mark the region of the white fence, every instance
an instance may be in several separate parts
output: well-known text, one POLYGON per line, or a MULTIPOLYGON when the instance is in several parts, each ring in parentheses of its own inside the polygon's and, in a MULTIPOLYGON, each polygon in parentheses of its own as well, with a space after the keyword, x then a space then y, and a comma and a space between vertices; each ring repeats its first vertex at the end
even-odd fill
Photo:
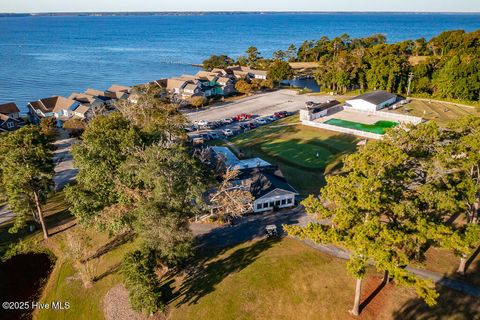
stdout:
POLYGON ((354 129, 346 128, 342 127, 314 121, 303 120, 301 124, 314 127, 328 130, 333 131, 345 133, 368 138, 372 139, 381 140, 383 136, 383 135, 354 129))
POLYGON ((369 111, 354 109, 349 109, 345 108, 345 110, 367 114, 375 115, 381 117, 389 118, 390 119, 395 120, 398 122, 405 122, 415 124, 415 125, 420 124, 423 120, 422 118, 408 115, 405 115, 394 113, 382 111, 369 111))

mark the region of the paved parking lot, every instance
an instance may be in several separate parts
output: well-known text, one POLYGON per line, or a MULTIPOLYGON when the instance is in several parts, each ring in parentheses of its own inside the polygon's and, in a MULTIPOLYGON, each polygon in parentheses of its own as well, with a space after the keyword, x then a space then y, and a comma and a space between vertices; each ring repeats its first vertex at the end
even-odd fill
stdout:
MULTIPOLYGON (((195 112, 195 111, 187 113, 187 115, 193 123, 202 120, 211 122, 227 118, 231 118, 235 116, 243 113, 252 115, 252 120, 243 122, 236 122, 213 129, 206 129, 189 133, 192 138, 198 136, 202 133, 213 132, 217 132, 220 138, 223 138, 222 129, 230 129, 236 134, 249 130, 239 127, 243 123, 253 122, 256 118, 270 116, 279 111, 286 111, 290 114, 296 112, 305 106, 305 102, 309 101, 322 102, 333 98, 328 96, 297 95, 297 92, 293 90, 280 90, 276 91, 260 94, 238 100, 224 105, 212 107, 201 111, 195 112)), ((259 123, 255 123, 257 127, 259 123)))
POLYGON ((254 116, 267 116, 279 111, 295 112, 304 107, 306 101, 323 102, 333 98, 329 96, 321 96, 297 95, 297 92, 293 90, 277 90, 279 91, 270 92, 256 95, 232 102, 222 106, 208 108, 208 109, 196 112, 194 111, 187 114, 192 122, 201 120, 214 121, 232 117, 239 114, 246 113, 251 114, 254 116))

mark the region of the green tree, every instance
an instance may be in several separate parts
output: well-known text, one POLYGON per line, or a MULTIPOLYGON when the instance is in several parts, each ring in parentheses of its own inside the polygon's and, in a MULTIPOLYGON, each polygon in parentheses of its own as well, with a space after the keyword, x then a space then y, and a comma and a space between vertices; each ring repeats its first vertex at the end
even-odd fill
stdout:
POLYGON ((157 278, 155 271, 156 263, 155 255, 151 252, 145 252, 138 250, 126 255, 122 264, 122 273, 124 277, 124 282, 129 292, 130 303, 133 309, 139 311, 143 312, 149 315, 164 310, 164 304, 162 300, 162 296, 161 285, 157 278))
POLYGON ((91 222, 95 215, 105 208, 122 200, 121 195, 115 188, 117 182, 118 168, 131 152, 142 143, 138 131, 118 112, 103 116, 99 116, 92 119, 82 136, 82 142, 74 146, 72 152, 75 165, 79 170, 76 180, 77 184, 66 188, 66 199, 71 205, 71 212, 82 222, 91 222))
MULTIPOLYGON (((455 229, 446 223, 444 217, 450 214, 450 207, 433 204, 428 200, 432 190, 438 190, 435 194, 439 195, 440 191, 422 179, 428 174, 426 163, 429 158, 428 154, 421 155, 422 148, 416 146, 408 152, 390 141, 387 136, 385 141, 371 142, 358 152, 346 158, 341 174, 327 177, 327 185, 321 191, 321 198, 310 196, 303 203, 308 213, 331 220, 331 225, 311 224, 307 227, 286 227, 289 234, 322 243, 335 243, 350 250, 351 257, 348 263, 348 270, 357 280, 357 287, 352 314, 359 314, 359 292, 368 261, 371 261, 378 270, 386 272, 387 277, 392 277, 398 284, 415 288, 419 296, 432 306, 438 296, 432 283, 409 272, 405 267, 415 261, 423 260, 425 247, 433 246, 462 249, 464 245, 455 229)), ((429 136, 436 141, 435 130, 421 128, 435 134, 429 136)))
POLYGON ((53 137, 56 135, 57 131, 57 121, 55 117, 48 117, 46 118, 42 118, 40 121, 40 127, 44 135, 51 137, 53 137))
POLYGON ((249 66, 253 68, 255 68, 257 63, 261 58, 261 55, 257 48, 253 46, 252 46, 248 48, 246 52, 247 56, 247 61, 249 66))
POLYGON ((297 53, 297 49, 295 45, 293 44, 291 44, 288 48, 286 52, 286 57, 288 62, 294 62, 296 59, 297 53))
POLYGON ((274 60, 283 61, 285 60, 286 56, 285 52, 281 50, 278 50, 273 53, 273 58, 274 60))
POLYGON ((74 136, 76 137, 81 136, 81 135, 84 131, 86 127, 86 123, 81 120, 82 119, 75 118, 71 118, 63 123, 63 127, 68 133, 69 131, 70 136, 74 136))
POLYGON ((194 108, 198 109, 206 105, 208 101, 204 96, 195 96, 197 97, 193 97, 190 99, 190 103, 194 108))
POLYGON ((210 71, 215 68, 225 68, 234 64, 234 60, 226 55, 212 55, 207 59, 203 61, 203 68, 206 70, 210 71))
POLYGON ((292 68, 288 62, 282 61, 273 61, 275 62, 271 63, 268 69, 267 74, 267 78, 277 84, 284 80, 289 80, 293 78, 294 74, 294 72, 292 68))
POLYGON ((245 80, 238 80, 235 85, 235 89, 239 92, 245 94, 250 94, 252 90, 252 86, 245 80))
POLYGON ((25 225, 29 216, 33 214, 33 218, 41 224, 44 239, 48 238, 48 231, 44 219, 42 207, 46 200, 48 192, 53 184, 54 166, 52 158, 53 156, 53 149, 50 138, 45 135, 39 127, 29 125, 18 130, 0 137, 0 184, 7 196, 8 200, 8 208, 15 213, 15 222, 13 227, 8 231, 16 232, 25 225))

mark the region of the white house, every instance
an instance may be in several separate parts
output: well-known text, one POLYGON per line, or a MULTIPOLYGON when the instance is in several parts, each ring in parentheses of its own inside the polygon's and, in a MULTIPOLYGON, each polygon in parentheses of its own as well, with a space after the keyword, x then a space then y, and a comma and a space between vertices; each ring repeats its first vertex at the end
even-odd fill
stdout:
POLYGON ((278 207, 278 209, 292 207, 295 205, 295 197, 298 193, 285 179, 278 170, 274 172, 271 170, 261 170, 257 169, 252 174, 251 178, 250 191, 255 200, 253 204, 253 211, 257 213, 272 210, 278 207))
POLYGON ((32 123, 39 123, 41 118, 54 117, 62 120, 67 119, 72 116, 72 112, 80 105, 80 102, 60 96, 53 96, 55 97, 46 98, 32 102, 28 104, 29 111, 32 123))
POLYGON ((349 108, 362 111, 367 111, 371 112, 380 110, 387 106, 394 104, 397 98, 395 94, 390 93, 383 90, 377 90, 377 91, 366 93, 358 96, 346 101, 346 107, 349 108))

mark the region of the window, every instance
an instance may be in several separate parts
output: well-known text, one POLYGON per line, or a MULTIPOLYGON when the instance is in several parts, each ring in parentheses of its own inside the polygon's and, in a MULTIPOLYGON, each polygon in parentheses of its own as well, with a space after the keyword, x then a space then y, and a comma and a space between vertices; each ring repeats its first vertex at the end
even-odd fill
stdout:
POLYGON ((275 206, 279 206, 280 204, 280 200, 278 200, 275 202, 275 206))
POLYGON ((292 202, 292 198, 288 198, 287 201, 288 204, 291 204, 292 202))
POLYGON ((7 128, 8 128, 10 129, 14 127, 14 123, 12 122, 7 122, 7 128))
POLYGON ((270 205, 266 202, 264 203, 263 204, 263 208, 268 208, 269 206, 270 205))
POLYGON ((281 205, 285 205, 286 203, 286 199, 282 199, 281 201, 281 205))
POLYGON ((269 205, 269 207, 274 207, 274 202, 270 202, 269 205))
POLYGON ((262 208, 262 204, 260 203, 258 204, 257 205, 257 210, 263 209, 262 208))

